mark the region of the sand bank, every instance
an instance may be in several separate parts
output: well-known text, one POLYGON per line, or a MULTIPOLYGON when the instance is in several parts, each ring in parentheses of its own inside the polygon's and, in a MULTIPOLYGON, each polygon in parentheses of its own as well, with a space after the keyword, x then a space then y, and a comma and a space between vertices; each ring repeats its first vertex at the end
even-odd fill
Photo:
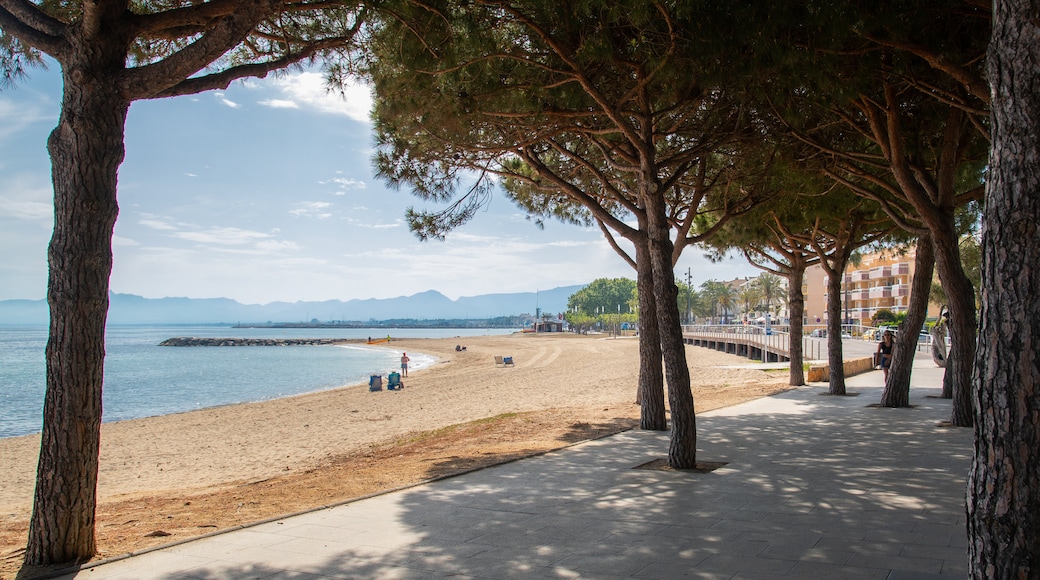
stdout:
MULTIPOLYGON (((313 469, 332 459, 411 432, 426 431, 509 412, 630 403, 634 400, 638 369, 637 340, 568 335, 515 335, 436 339, 397 339, 384 348, 432 354, 440 358, 436 364, 405 379, 406 389, 396 392, 369 392, 364 384, 278 400, 237 405, 103 425, 98 493, 101 502, 174 490, 188 491, 236 481, 260 479, 281 473, 313 469), (513 356, 516 366, 503 368, 494 364, 495 355, 513 356), (467 351, 455 352, 455 344, 466 344, 467 351)), ((0 515, 23 518, 31 507, 39 436, 0 439, 0 515)), ((785 382, 788 375, 743 368, 725 368, 748 360, 696 347, 686 348, 695 386, 710 387, 756 383, 775 385, 785 382)))

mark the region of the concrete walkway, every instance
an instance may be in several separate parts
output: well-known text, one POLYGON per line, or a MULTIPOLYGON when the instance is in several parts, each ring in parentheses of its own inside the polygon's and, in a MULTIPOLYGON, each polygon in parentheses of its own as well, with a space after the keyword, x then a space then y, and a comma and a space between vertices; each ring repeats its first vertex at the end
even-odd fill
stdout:
POLYGON ((848 379, 849 391, 859 396, 830 397, 819 384, 698 416, 699 460, 727 463, 709 474, 638 468, 667 456, 668 434, 632 431, 536 457, 339 506, 160 549, 86 569, 64 578, 209 579, 442 578, 846 578, 915 579, 965 577, 967 572, 964 494, 972 447, 971 430, 938 427, 950 414, 950 401, 938 399, 942 371, 926 360, 917 360, 911 396, 912 409, 872 408, 880 399, 880 370, 848 379))

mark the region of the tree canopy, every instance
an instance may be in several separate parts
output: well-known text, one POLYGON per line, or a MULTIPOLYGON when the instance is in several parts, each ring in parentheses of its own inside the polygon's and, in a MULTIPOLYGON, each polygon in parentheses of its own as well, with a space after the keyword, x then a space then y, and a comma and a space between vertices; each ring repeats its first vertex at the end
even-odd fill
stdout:
POLYGON ((496 179, 503 179, 518 200, 540 196, 528 207, 569 220, 592 220, 630 239, 636 246, 639 273, 642 316, 657 316, 657 332, 644 321, 644 329, 662 345, 673 413, 673 446, 668 458, 673 467, 693 466, 695 454, 692 407, 672 266, 691 236, 709 234, 754 199, 746 190, 707 186, 728 172, 727 152, 740 144, 760 142, 741 82, 751 81, 751 71, 733 50, 744 14, 689 4, 678 6, 652 2, 590 2, 563 5, 532 0, 507 4, 480 0, 462 5, 438 2, 411 4, 385 23, 373 40, 374 65, 368 70, 376 89, 377 169, 394 186, 406 186, 422 198, 448 203, 446 210, 428 213, 409 211, 410 224, 420 237, 436 237, 471 218, 491 193, 496 179), (718 214, 708 220, 698 220, 706 206, 718 214), (635 215, 636 226, 623 219, 635 215))

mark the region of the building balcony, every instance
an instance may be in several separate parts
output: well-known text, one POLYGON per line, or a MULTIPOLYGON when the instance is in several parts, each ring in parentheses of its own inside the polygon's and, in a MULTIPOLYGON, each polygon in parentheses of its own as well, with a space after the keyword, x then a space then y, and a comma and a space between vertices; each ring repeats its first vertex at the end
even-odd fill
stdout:
POLYGON ((910 271, 910 267, 909 263, 900 263, 892 265, 892 275, 897 276, 904 276, 909 275, 910 271))
POLYGON ((875 300, 883 298, 888 298, 892 296, 892 286, 880 286, 880 287, 869 288, 869 297, 871 300, 875 300))
POLYGON ((892 277, 893 274, 891 266, 882 266, 880 267, 872 268, 869 272, 869 276, 871 280, 875 280, 892 277))

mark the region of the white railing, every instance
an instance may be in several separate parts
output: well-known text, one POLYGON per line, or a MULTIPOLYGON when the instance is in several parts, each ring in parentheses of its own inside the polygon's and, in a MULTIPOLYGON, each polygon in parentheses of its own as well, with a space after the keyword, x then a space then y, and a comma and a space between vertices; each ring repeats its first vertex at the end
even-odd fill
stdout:
MULTIPOLYGON (((790 357, 790 337, 788 325, 773 325, 769 326, 737 324, 733 325, 683 325, 683 336, 688 339, 708 340, 753 346, 765 352, 786 357, 790 357)), ((808 360, 818 360, 825 351, 825 344, 817 338, 811 337, 807 331, 802 339, 803 351, 803 359, 808 360)))

